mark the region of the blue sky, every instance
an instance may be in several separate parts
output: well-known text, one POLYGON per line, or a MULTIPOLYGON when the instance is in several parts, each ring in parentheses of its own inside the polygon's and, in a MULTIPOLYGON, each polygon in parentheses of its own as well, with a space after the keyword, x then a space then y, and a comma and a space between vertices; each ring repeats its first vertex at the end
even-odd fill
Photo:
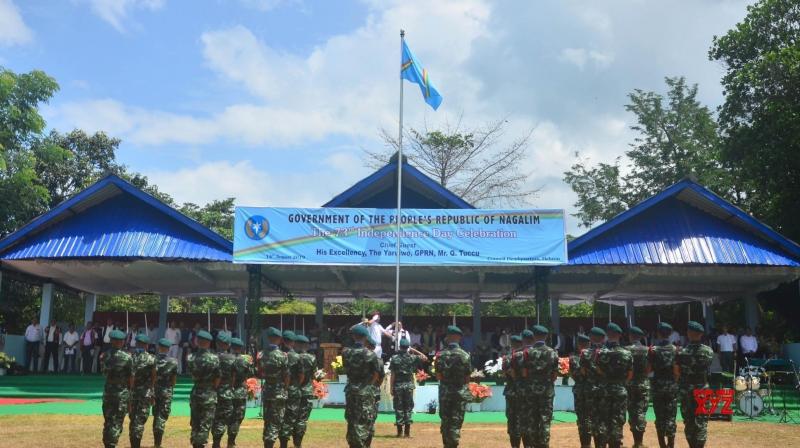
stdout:
MULTIPOLYGON (((117 157, 131 168, 145 174, 179 201, 205 202, 234 195, 242 205, 318 206, 368 173, 361 160, 361 149, 380 147, 379 129, 396 129, 399 51, 398 30, 405 27, 410 47, 427 67, 445 100, 437 112, 432 112, 411 88, 406 98, 406 124, 435 127, 462 116, 467 126, 507 117, 509 139, 534 128, 526 169, 531 185, 542 189, 532 206, 573 210, 574 195, 561 180, 561 173, 573 163, 576 150, 593 161, 609 161, 622 154, 633 137, 629 129, 632 117, 623 110, 627 93, 636 88, 663 91, 663 76, 683 75, 700 85, 700 99, 713 108, 721 103, 720 67, 706 58, 713 34, 722 34, 745 16, 747 3, 736 1, 502 1, 463 0, 459 1, 157 0, 0 0, 0 65, 18 72, 41 68, 60 82, 61 90, 44 111, 49 126, 64 131, 77 127, 90 131, 103 130, 123 140, 117 157)), ((567 229, 574 234, 582 232, 571 218, 567 229)))

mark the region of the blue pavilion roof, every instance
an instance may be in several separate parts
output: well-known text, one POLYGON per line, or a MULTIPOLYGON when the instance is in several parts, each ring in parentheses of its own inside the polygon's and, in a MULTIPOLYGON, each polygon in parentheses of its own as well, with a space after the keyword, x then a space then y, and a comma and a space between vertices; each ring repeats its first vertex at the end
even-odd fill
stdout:
POLYGON ((110 175, 40 216, 0 241, 0 259, 7 260, 42 259, 142 259, 167 260, 231 261, 232 243, 216 233, 118 177, 110 175))
POLYGON ((781 266, 800 267, 800 246, 692 180, 683 180, 568 243, 569 265, 690 265, 695 264, 781 266))

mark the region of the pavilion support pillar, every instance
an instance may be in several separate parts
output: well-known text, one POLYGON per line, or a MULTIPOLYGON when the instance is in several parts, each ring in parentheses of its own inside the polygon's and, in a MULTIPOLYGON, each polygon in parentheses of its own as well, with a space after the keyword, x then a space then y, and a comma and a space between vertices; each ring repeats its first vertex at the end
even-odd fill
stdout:
POLYGON ((40 324, 42 329, 50 324, 52 310, 52 306, 54 287, 53 283, 44 283, 42 286, 42 298, 40 312, 40 324))
POLYGON ((542 322, 542 311, 544 303, 549 297, 549 278, 550 268, 538 266, 534 268, 535 289, 536 311, 536 323, 538 324, 542 322))
POLYGON ((258 348, 260 350, 261 328, 261 317, 259 312, 261 295, 261 265, 247 265, 248 277, 248 296, 247 294, 248 304, 249 324, 247 325, 248 331, 243 335, 243 340, 247 345, 250 337, 254 337, 258 348))
POLYGON ((3 298, 2 292, 3 278, 3 272, 4 271, 0 270, 0 302, 2 302, 3 298))
POLYGON ((167 322, 169 306, 169 295, 163 294, 160 296, 159 313, 159 319, 158 334, 160 338, 164 337, 167 326, 167 322))
POLYGON ((745 297, 745 321, 748 328, 752 328, 755 332, 759 323, 759 315, 758 302, 757 298, 755 294, 745 297))
POLYGON ((628 300, 625 304, 625 312, 629 326, 636 326, 635 313, 635 308, 633 300, 628 300))
POLYGON ((705 324, 706 334, 711 334, 711 333, 715 327, 714 313, 714 309, 713 304, 709 301, 702 302, 705 324))
MULTIPOLYGON (((246 324, 245 324, 247 304, 247 294, 241 293, 238 298, 237 311, 237 322, 236 329, 238 337, 242 338, 245 333, 246 324)), ((243 338, 243 342, 245 341, 243 338)))
POLYGON ((84 303, 85 307, 84 312, 84 325, 89 322, 93 320, 93 315, 96 310, 97 302, 97 294, 84 294, 84 303))
POLYGON ((560 336, 560 318, 559 299, 556 297, 550 297, 550 307, 551 333, 553 336, 553 347, 557 343, 560 336))
POLYGON ((315 298, 315 323, 317 327, 321 330, 324 322, 324 296, 319 296, 315 298))
POLYGON ((473 325, 473 338, 474 346, 478 347, 477 346, 482 340, 481 315, 481 304, 480 295, 475 295, 473 298, 472 309, 473 325))

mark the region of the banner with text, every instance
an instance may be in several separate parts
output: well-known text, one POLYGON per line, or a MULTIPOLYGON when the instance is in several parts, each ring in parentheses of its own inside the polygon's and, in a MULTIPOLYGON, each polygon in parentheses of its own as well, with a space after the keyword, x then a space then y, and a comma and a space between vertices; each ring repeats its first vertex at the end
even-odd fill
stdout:
MULTIPOLYGON (((567 263, 564 210, 502 210, 404 209, 400 220, 401 264, 423 266, 446 265, 477 266, 500 265, 557 265, 567 263)), ((396 209, 338 208, 292 208, 236 207, 234 228, 234 262, 260 264, 357 265, 396 265, 396 209)))

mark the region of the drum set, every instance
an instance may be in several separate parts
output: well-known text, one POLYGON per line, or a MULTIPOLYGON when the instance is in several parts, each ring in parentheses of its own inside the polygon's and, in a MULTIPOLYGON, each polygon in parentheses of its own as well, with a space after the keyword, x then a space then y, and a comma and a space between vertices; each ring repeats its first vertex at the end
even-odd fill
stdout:
POLYGON ((772 376, 773 372, 766 371, 763 367, 757 366, 748 366, 740 369, 739 374, 734 380, 734 389, 736 393, 735 399, 739 412, 747 417, 754 418, 758 417, 761 413, 770 414, 776 414, 774 406, 774 398, 772 388, 772 376), (767 383, 762 385, 762 379, 767 383))

